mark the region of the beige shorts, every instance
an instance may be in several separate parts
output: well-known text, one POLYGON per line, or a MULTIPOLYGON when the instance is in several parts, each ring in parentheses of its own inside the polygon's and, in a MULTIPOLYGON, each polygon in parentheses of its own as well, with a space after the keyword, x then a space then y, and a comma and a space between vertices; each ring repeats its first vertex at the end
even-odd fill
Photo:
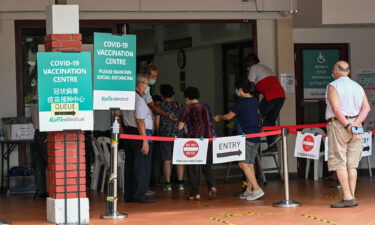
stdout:
MULTIPOLYGON (((362 138, 361 134, 352 134, 347 131, 339 121, 335 120, 328 123, 327 128, 329 141, 328 166, 329 171, 334 171, 342 169, 353 168, 357 168, 361 157, 362 149, 362 138)), ((353 119, 349 119, 351 123, 355 120, 354 118, 353 119)))

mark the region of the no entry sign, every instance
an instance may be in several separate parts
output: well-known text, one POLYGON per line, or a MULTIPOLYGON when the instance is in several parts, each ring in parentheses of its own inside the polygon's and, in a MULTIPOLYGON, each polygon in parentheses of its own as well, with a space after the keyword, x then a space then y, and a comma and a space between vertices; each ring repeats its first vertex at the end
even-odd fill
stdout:
POLYGON ((302 134, 301 132, 298 132, 296 140, 294 156, 296 157, 314 159, 319 159, 319 153, 321 144, 322 136, 320 135, 315 135, 310 133, 306 133, 302 134))
POLYGON ((198 154, 199 150, 199 146, 197 142, 193 140, 191 140, 189 141, 184 144, 183 151, 184 155, 189 158, 192 158, 198 154))
POLYGON ((303 140, 302 146, 304 151, 308 152, 312 150, 314 146, 314 137, 310 135, 306 135, 303 140))
POLYGON ((174 141, 173 156, 173 164, 206 164, 207 153, 208 147, 208 140, 206 139, 193 139, 179 138, 174 141))

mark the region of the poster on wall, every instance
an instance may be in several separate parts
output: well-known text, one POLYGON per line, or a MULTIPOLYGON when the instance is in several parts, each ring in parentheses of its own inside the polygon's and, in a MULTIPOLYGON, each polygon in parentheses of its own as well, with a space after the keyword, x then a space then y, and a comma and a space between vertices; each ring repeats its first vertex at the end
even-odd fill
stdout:
POLYGON ((119 108, 123 110, 133 110, 134 108, 135 97, 136 67, 136 35, 115 35, 107 33, 94 33, 94 109, 103 110, 114 108, 119 108))
POLYGON ((38 89, 39 111, 39 119, 40 131, 85 130, 93 130, 93 111, 92 88, 91 54, 88 52, 73 53, 59 52, 39 52, 37 55, 38 71, 38 89))
POLYGON ((280 82, 286 93, 294 93, 295 91, 295 79, 293 74, 280 74, 280 82))
POLYGON ((314 50, 306 49, 302 51, 303 61, 303 88, 304 100, 322 100, 325 98, 326 86, 333 80, 332 75, 332 69, 334 65, 340 58, 340 49, 318 49, 314 50))

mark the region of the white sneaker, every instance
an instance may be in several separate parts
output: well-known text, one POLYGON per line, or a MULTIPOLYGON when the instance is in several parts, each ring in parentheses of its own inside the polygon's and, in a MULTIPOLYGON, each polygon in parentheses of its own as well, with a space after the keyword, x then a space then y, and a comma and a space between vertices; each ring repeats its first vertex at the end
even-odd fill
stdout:
POLYGON ((255 190, 251 193, 252 194, 245 199, 248 200, 249 200, 249 201, 258 199, 263 196, 264 196, 265 193, 264 192, 262 189, 258 189, 260 190, 255 190))
POLYGON ((252 191, 247 191, 243 192, 243 193, 239 195, 239 198, 244 200, 248 197, 252 195, 252 191))

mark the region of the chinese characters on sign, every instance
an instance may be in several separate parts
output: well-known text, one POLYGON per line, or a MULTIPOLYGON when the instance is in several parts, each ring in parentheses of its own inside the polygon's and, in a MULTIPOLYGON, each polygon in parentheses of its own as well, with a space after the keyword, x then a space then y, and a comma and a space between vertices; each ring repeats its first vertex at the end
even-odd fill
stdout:
POLYGON ((84 130, 93 130, 92 90, 91 65, 91 57, 89 52, 73 53, 51 52, 39 52, 37 56, 38 68, 38 87, 39 109, 40 131, 84 130))

